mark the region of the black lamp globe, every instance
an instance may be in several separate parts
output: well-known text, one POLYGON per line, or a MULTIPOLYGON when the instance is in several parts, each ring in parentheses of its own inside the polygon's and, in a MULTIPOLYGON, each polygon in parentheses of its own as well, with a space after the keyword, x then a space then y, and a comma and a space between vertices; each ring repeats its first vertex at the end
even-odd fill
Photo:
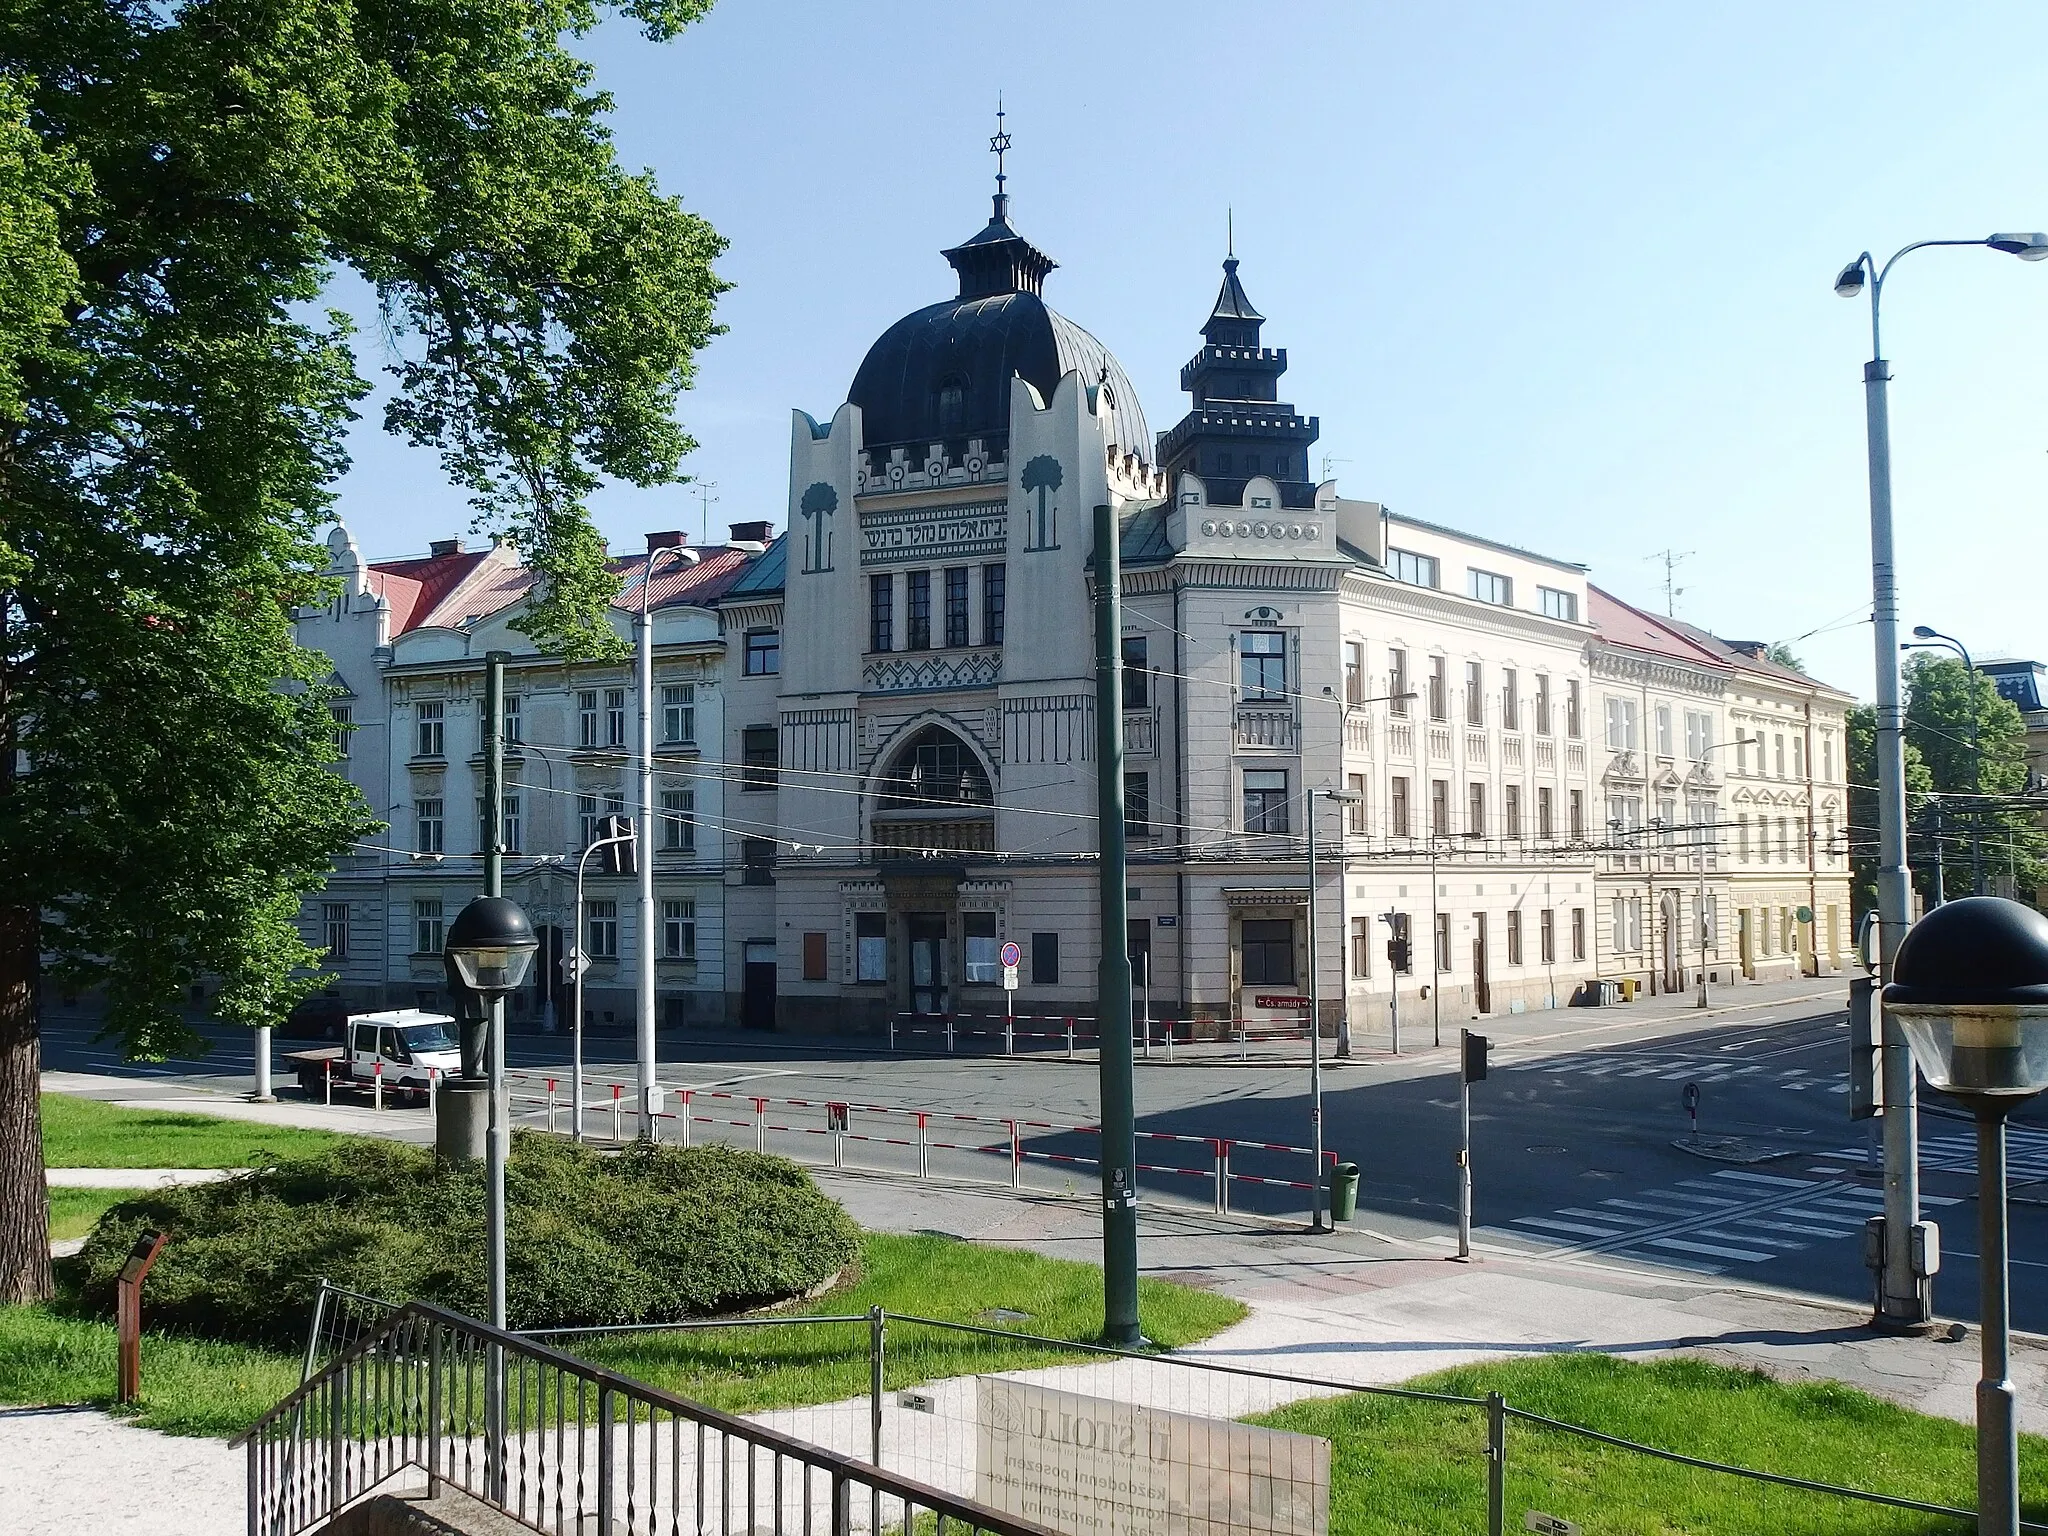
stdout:
POLYGON ((1997 897, 1969 897, 1943 904, 1912 925, 1901 942, 1883 998, 1885 1008, 1900 1020, 1920 1069, 1932 1086, 1968 1101, 2009 1103, 2048 1090, 2048 917, 2018 902, 1997 897))
POLYGON ((508 995, 526 981, 539 943, 528 917, 519 905, 503 897, 481 896, 470 900, 450 926, 445 937, 445 952, 468 987, 487 999, 508 995))

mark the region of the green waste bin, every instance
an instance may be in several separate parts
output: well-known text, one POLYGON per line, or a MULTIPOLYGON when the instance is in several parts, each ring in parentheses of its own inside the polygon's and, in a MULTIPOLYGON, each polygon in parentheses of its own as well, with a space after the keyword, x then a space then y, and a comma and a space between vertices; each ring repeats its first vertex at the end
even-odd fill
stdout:
POLYGON ((1330 1212, 1332 1221, 1350 1221, 1355 1215, 1360 1174, 1359 1165, 1349 1162, 1341 1162, 1333 1165, 1330 1176, 1330 1212))

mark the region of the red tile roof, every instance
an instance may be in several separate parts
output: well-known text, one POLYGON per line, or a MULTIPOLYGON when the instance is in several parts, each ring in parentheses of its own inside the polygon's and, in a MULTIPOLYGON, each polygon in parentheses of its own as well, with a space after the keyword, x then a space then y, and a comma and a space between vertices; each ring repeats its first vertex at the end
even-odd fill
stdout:
MULTIPOLYGON (((494 614, 521 601, 531 586, 531 574, 509 545, 480 550, 372 563, 367 572, 369 587, 391 604, 391 637, 428 627, 458 627, 471 620, 494 614)), ((724 547, 702 551, 694 566, 666 560, 656 575, 651 596, 655 609, 683 603, 704 604, 718 597, 742 575, 753 555, 724 547)), ((645 555, 613 557, 608 563, 624 584, 613 606, 629 612, 639 611, 639 577, 645 566, 645 555)))
POLYGON ((1729 658, 1682 633, 1674 624, 1626 603, 1589 582, 1588 589, 1588 619, 1604 641, 1693 664, 1730 670, 1729 658))

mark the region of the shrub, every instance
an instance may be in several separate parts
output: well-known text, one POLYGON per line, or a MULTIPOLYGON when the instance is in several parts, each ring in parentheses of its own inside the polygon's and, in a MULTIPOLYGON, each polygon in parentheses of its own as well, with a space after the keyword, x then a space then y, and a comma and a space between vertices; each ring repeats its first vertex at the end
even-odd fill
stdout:
MULTIPOLYGON (((111 1207, 79 1255, 86 1305, 111 1311, 118 1269, 140 1233, 154 1229, 172 1234, 147 1284, 149 1325, 221 1338, 290 1345, 300 1341, 320 1279, 384 1298, 430 1300, 475 1317, 487 1312, 483 1169, 445 1167, 427 1150, 393 1142, 361 1141, 314 1157, 274 1161, 224 1182, 159 1191, 111 1207)), ((855 1261, 858 1229, 800 1168, 782 1159, 716 1146, 687 1149, 640 1146, 609 1157, 554 1137, 516 1133, 507 1170, 509 1318, 515 1329, 673 1320, 747 1308, 804 1293, 855 1261)))

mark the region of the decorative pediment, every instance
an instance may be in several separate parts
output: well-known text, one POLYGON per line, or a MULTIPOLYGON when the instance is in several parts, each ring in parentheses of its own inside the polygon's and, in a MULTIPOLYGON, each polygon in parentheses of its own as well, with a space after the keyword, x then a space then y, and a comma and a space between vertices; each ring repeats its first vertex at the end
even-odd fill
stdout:
POLYGON ((1622 751, 1613 755, 1603 773, 1603 782, 1640 782, 1643 777, 1643 769, 1634 752, 1622 751))

